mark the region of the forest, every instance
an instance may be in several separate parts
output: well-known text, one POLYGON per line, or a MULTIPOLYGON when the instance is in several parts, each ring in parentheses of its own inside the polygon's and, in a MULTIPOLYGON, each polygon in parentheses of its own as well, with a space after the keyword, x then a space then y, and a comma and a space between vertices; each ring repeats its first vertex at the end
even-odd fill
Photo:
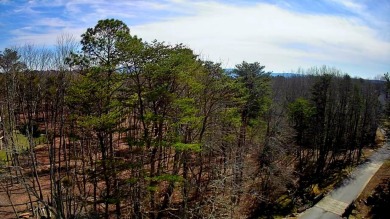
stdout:
POLYGON ((263 63, 242 61, 229 71, 222 68, 222 64, 200 59, 191 49, 182 44, 172 45, 160 41, 145 42, 130 33, 130 29, 120 20, 106 19, 87 29, 78 43, 71 35, 58 36, 56 47, 48 48, 31 45, 4 49, 0 54, 0 198, 9 204, 1 212, 8 218, 18 218, 24 215, 46 218, 153 218, 269 218, 288 215, 312 203, 323 190, 337 182, 346 168, 355 166, 364 160, 364 148, 374 148, 376 132, 383 121, 385 110, 383 100, 387 93, 386 83, 352 77, 335 68, 323 66, 300 70, 299 75, 291 77, 271 77, 263 63))

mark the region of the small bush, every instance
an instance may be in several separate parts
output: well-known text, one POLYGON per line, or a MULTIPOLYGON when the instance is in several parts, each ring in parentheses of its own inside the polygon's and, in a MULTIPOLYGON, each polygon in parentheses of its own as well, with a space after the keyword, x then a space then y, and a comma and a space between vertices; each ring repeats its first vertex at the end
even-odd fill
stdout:
POLYGON ((34 121, 31 121, 29 125, 29 123, 25 123, 21 125, 19 129, 20 133, 26 136, 32 132, 32 136, 35 138, 39 137, 41 134, 41 130, 40 132, 38 124, 34 121))
POLYGON ((374 193, 370 196, 368 197, 366 201, 367 205, 371 206, 371 210, 370 213, 373 219, 387 218, 388 216, 388 209, 390 205, 390 179, 385 179, 381 184, 376 187, 374 193))

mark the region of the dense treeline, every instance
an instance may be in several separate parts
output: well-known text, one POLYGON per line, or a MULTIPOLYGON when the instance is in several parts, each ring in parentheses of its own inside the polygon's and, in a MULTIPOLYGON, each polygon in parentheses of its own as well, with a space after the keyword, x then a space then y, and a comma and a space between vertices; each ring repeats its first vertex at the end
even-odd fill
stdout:
POLYGON ((363 148, 372 145, 379 122, 381 105, 377 100, 383 86, 366 80, 352 78, 334 69, 325 67, 308 69, 301 77, 285 78, 281 77, 271 78, 260 63, 241 62, 233 71, 224 71, 220 64, 201 60, 188 47, 181 45, 168 45, 159 41, 145 42, 130 33, 129 29, 121 20, 101 20, 94 28, 89 28, 82 36, 80 52, 77 43, 69 36, 61 36, 54 50, 41 49, 31 46, 4 50, 0 55, 0 113, 4 155, 1 172, 1 182, 16 216, 22 212, 12 201, 12 187, 19 184, 25 189, 31 208, 39 205, 56 218, 237 218, 241 216, 252 218, 292 212, 293 208, 311 201, 313 197, 312 188, 327 182, 329 176, 347 166, 359 163, 363 148), (22 134, 28 138, 28 144, 22 147, 19 139, 22 134))

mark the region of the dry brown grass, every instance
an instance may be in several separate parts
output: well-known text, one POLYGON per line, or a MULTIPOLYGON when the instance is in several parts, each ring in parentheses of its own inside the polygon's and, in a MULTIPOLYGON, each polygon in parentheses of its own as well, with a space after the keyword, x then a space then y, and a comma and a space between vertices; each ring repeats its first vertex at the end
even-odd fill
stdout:
POLYGON ((375 142, 377 146, 382 146, 385 142, 386 138, 385 140, 385 134, 378 128, 376 132, 375 142))
POLYGON ((365 202, 370 195, 372 195, 375 189, 383 180, 388 179, 390 178, 390 160, 386 161, 372 178, 355 203, 356 207, 356 208, 352 213, 351 218, 361 219, 366 218, 371 218, 370 213, 371 207, 366 205, 365 202))
MULTIPOLYGON (((365 203, 368 197, 373 194, 375 188, 384 180, 390 178, 390 160, 387 160, 380 168, 377 172, 371 179, 363 191, 355 202, 356 208, 352 213, 351 218, 363 219, 364 218, 371 218, 370 214, 371 206, 366 205, 365 203)), ((375 142, 377 147, 383 146, 386 141, 386 137, 384 133, 379 129, 376 132, 375 142)), ((364 150, 364 157, 368 157, 375 151, 371 149, 364 150)))

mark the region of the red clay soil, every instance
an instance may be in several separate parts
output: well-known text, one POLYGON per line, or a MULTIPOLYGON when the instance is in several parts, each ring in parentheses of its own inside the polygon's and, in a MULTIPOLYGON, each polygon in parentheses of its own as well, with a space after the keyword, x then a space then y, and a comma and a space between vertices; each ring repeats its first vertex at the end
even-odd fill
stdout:
POLYGON ((371 218, 370 212, 371 210, 371 206, 366 205, 367 199, 368 197, 374 193, 376 187, 383 183, 386 180, 390 179, 390 161, 386 161, 372 178, 369 182, 366 187, 358 198, 356 202, 355 201, 356 208, 352 213, 351 217, 349 218, 371 218))
MULTIPOLYGON (((10 183, 10 178, 6 179, 3 176, 3 179, 0 178, 0 213, 1 219, 6 219, 17 218, 12 206, 13 204, 19 216, 24 215, 24 213, 31 212, 31 206, 30 201, 25 184, 20 181, 13 180, 13 184, 10 183)), ((41 184, 44 202, 50 195, 50 177, 49 172, 50 168, 49 151, 49 145, 37 145, 34 150, 37 160, 37 170, 40 184, 41 184)), ((122 140, 117 141, 116 150, 118 155, 119 153, 123 159, 127 159, 125 155, 129 153, 129 149, 122 140)), ((32 170, 31 165, 27 163, 23 164, 23 159, 21 159, 24 175, 31 175, 32 170)), ((37 209, 38 205, 36 201, 38 200, 37 196, 31 196, 31 200, 34 204, 33 208, 37 209)), ((32 177, 26 177, 26 184, 33 186, 32 177)), ((89 190, 92 197, 92 184, 87 184, 87 190, 89 190)), ((57 152, 59 150, 58 145, 60 145, 59 139, 57 138, 55 143, 57 152)), ((70 168, 74 167, 76 160, 72 160, 70 163, 70 168)), ((101 190, 99 187, 104 188, 103 183, 98 183, 98 192, 101 190)), ((127 174, 125 170, 119 177, 126 177, 127 174)), ((98 206, 98 208, 104 209, 103 206, 98 206)), ((11 175, 15 176, 15 172, 11 175)), ((63 164, 64 166, 64 161, 62 159, 63 164)), ((56 163, 58 165, 58 159, 56 163)))
MULTIPOLYGON (((16 218, 15 212, 12 207, 12 203, 15 207, 15 209, 19 215, 23 213, 28 212, 31 207, 30 203, 30 199, 28 195, 27 189, 33 187, 34 183, 31 181, 32 177, 26 177, 24 183, 20 177, 19 179, 15 177, 15 171, 14 170, 11 175, 13 176, 12 180, 7 173, 4 173, 2 179, 0 179, 0 214, 3 218, 1 219, 16 218)), ((39 174, 39 182, 40 182, 44 199, 49 196, 50 190, 50 179, 48 173, 44 174, 39 174)), ((43 172, 43 168, 48 167, 49 161, 47 154, 47 150, 41 150, 36 152, 39 166, 38 172, 43 172)), ((28 175, 31 171, 28 164, 22 164, 24 174, 28 175)), ((31 196, 31 200, 34 204, 33 208, 34 207, 38 207, 37 200, 39 199, 35 196, 31 196)))

